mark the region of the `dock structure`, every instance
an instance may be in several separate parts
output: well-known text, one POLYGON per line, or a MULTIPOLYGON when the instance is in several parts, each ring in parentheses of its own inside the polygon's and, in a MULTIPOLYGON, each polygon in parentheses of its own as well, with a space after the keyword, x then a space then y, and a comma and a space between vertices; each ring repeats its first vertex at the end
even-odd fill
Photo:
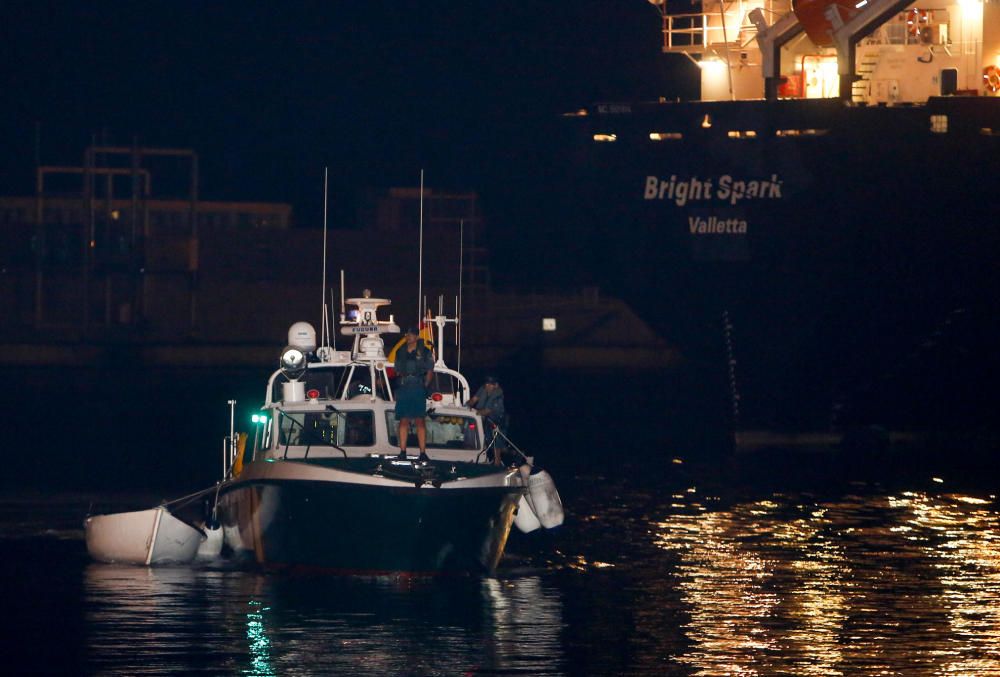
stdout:
MULTIPOLYGON (((341 277, 323 291, 323 229, 296 223, 291 205, 271 202, 227 202, 204 199, 198 185, 198 155, 189 149, 87 147, 81 166, 41 166, 36 169, 36 195, 0 197, 0 303, 5 316, 0 326, 0 364, 81 365, 122 362, 165 366, 260 364, 275 340, 259 317, 274 317, 279 325, 306 319, 319 324, 323 300, 336 309, 341 277)), ((373 286, 387 292, 402 323, 412 323, 422 315, 411 289, 422 279, 425 309, 453 313, 462 298, 462 358, 468 366, 486 368, 522 350, 535 350, 539 364, 566 367, 615 367, 635 363, 637 355, 654 368, 673 359, 667 345, 625 303, 589 289, 570 293, 510 294, 493 289, 478 196, 472 192, 433 190, 401 187, 374 192, 361 201, 356 224, 333 224, 328 234, 329 268, 343 272, 348 295, 373 286), (382 263, 376 270, 352 253, 378 251, 382 263), (423 222, 424 260, 417 259, 418 221, 423 222)))

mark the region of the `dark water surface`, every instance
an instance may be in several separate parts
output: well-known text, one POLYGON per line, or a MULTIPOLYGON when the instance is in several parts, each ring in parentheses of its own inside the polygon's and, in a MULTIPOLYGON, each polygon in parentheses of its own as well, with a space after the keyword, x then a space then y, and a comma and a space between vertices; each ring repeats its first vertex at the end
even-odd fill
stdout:
POLYGON ((567 508, 566 524, 550 533, 512 534, 506 559, 497 578, 448 580, 338 578, 267 574, 215 565, 153 569, 95 564, 87 558, 81 523, 87 513, 144 508, 212 484, 220 472, 221 440, 228 426, 227 397, 239 398, 238 420, 259 395, 260 375, 219 372, 194 378, 148 371, 116 375, 114 380, 42 378, 7 429, 20 446, 7 454, 0 486, 0 577, 4 587, 1 645, 5 674, 155 675, 202 674, 292 675, 655 674, 702 675, 1000 675, 1000 505, 995 496, 1000 480, 990 462, 960 475, 948 471, 965 455, 951 447, 947 453, 842 457, 812 454, 771 455, 733 464, 718 453, 725 398, 691 398, 686 387, 665 394, 658 379, 618 381, 614 397, 594 397, 605 381, 559 381, 557 388, 526 379, 505 383, 515 419, 512 436, 552 472, 567 508), (232 383, 247 383, 246 392, 231 392, 232 383))
MULTIPOLYGON (((509 557, 497 578, 446 580, 314 577, 260 573, 217 566, 143 568, 92 563, 87 559, 80 522, 93 496, 68 494, 8 497, 2 503, 0 574, 5 582, 4 656, 20 672, 122 675, 208 673, 263 675, 302 674, 643 674, 1000 675, 1000 508, 993 495, 971 492, 887 491, 871 484, 836 495, 791 492, 722 496, 693 485, 658 492, 648 481, 580 474, 559 479, 570 508, 568 523, 552 534, 513 535, 509 557)), ((147 497, 121 496, 122 506, 147 497)))

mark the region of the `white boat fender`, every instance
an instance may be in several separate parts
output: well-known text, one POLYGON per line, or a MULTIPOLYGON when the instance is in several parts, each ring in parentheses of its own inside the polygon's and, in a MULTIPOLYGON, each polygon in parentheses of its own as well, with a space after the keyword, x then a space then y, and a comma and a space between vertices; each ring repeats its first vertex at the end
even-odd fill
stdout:
POLYGON ((200 560, 215 559, 220 557, 224 541, 222 528, 218 525, 211 529, 207 524, 204 529, 205 539, 200 545, 197 551, 196 557, 200 560))
MULTIPOLYGON (((564 512, 561 500, 551 475, 545 471, 537 468, 532 468, 525 463, 520 469, 523 478, 527 474, 527 493, 521 498, 542 527, 549 529, 559 526, 564 523, 564 512)), ((527 527, 532 526, 532 520, 526 517, 522 519, 527 527)), ((522 507, 519 502, 519 516, 522 507)), ((524 530, 519 524, 519 529, 524 530)))
POLYGON ((526 494, 521 496, 518 504, 514 522, 515 526, 523 533, 530 533, 540 528, 541 524, 528 502, 526 494))

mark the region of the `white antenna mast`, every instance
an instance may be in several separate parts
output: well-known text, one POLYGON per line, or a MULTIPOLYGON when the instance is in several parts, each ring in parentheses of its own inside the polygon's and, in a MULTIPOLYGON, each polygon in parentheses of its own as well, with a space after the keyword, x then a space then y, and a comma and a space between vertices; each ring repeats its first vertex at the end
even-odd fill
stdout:
POLYGON ((329 328, 328 308, 326 298, 326 291, 327 287, 326 283, 327 257, 327 231, 328 209, 328 167, 324 167, 324 174, 323 226, 323 244, 322 267, 322 314, 321 337, 320 346, 328 346, 328 340, 332 333, 329 328))
POLYGON ((418 331, 423 318, 422 270, 423 258, 423 222, 424 182, 424 170, 421 168, 420 175, 419 221, 419 240, 418 283, 418 308, 417 325, 418 331))
POLYGON ((459 273, 459 283, 458 296, 456 302, 456 332, 457 360, 456 369, 461 372, 461 315, 462 305, 464 252, 464 219, 460 219, 460 240, 459 273))
POLYGON ((343 325, 347 318, 346 313, 345 290, 345 272, 342 267, 340 270, 340 324, 343 325))
MULTIPOLYGON (((331 346, 334 350, 336 348, 337 334, 335 330, 337 324, 336 317, 335 315, 333 320, 331 320, 332 328, 330 331, 330 340, 331 346)), ((330 315, 335 314, 333 310, 336 306, 335 302, 336 298, 334 288, 329 288, 329 298, 330 304, 328 309, 330 315)))

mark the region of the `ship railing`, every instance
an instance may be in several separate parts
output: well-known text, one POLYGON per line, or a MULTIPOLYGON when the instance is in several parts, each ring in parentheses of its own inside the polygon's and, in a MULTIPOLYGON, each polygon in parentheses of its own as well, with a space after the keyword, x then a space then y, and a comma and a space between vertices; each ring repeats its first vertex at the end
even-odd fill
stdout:
MULTIPOLYGON (((702 52, 714 45, 728 45, 732 48, 745 49, 756 39, 757 27, 749 20, 749 13, 755 6, 741 0, 724 5, 721 15, 718 11, 708 11, 697 13, 669 14, 661 10, 663 40, 662 51, 674 53, 702 52)), ((767 2, 768 7, 763 8, 767 15, 777 20, 791 11, 789 2, 767 2)))
POLYGON ((935 45, 954 46, 949 31, 950 26, 947 12, 936 10, 919 11, 916 15, 912 9, 898 14, 895 18, 883 24, 860 42, 864 45, 919 45, 930 46, 935 45))

